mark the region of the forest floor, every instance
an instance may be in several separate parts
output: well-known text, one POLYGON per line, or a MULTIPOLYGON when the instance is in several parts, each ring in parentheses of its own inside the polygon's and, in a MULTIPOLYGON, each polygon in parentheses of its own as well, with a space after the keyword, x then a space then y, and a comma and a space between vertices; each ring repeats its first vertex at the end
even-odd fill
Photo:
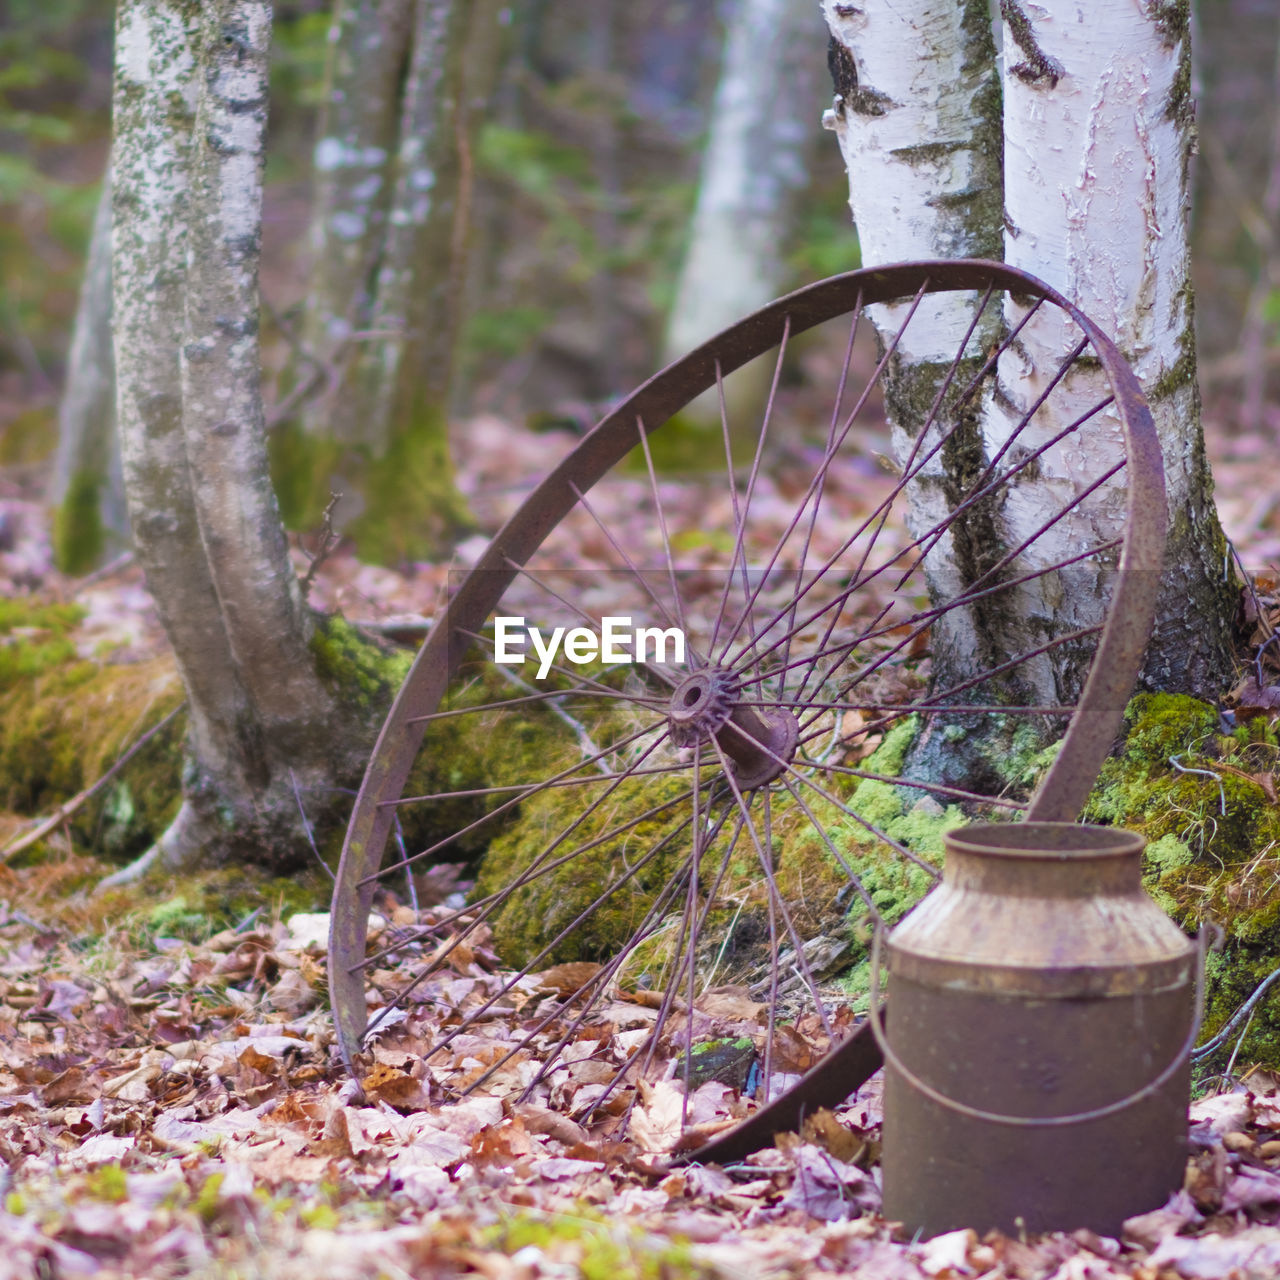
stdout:
MULTIPOLYGON (((505 1055, 534 1015, 552 1013, 583 976, 560 967, 522 977, 471 1033, 433 1056, 422 1051, 509 981, 481 929, 378 1033, 362 1099, 337 1058, 325 997, 324 912, 275 918, 269 906, 212 937, 140 898, 128 914, 108 919, 83 888, 105 864, 72 851, 0 872, 0 1276, 362 1276, 606 1277, 855 1275, 866 1280, 966 1277, 1078 1280, 1280 1275, 1280 1080, 1248 1069, 1193 1105, 1185 1187, 1112 1239, 1082 1231, 1018 1237, 961 1230, 921 1243, 878 1215, 879 1079, 834 1112, 813 1116, 803 1132, 728 1168, 678 1163, 683 1132, 711 1135, 738 1119, 748 1106, 728 1084, 710 1079, 685 1101, 670 1058, 655 1058, 640 1080, 587 1113, 656 1016, 654 992, 620 993, 576 1043, 583 1049, 540 1080, 537 1048, 519 1050, 461 1102, 457 1092, 505 1055)), ((164 646, 136 567, 125 563, 91 582, 62 582, 50 567, 42 507, 23 476, 1 493, 0 594, 42 593, 86 608, 77 643, 137 660, 164 646)), ((418 566, 408 575, 361 564, 340 551, 322 567, 312 601, 385 628, 429 618, 454 566, 418 566)), ((1280 566, 1280 497, 1257 487, 1258 474, 1276 474, 1273 440, 1233 438, 1214 446, 1220 512, 1245 565, 1261 570, 1280 566)), ((491 418, 473 424, 461 482, 492 524, 573 440, 568 434, 534 435, 491 418)), ((698 1031, 728 1038, 757 1030, 763 1008, 745 989, 717 988, 694 1005, 698 1031)), ((791 1043, 791 1071, 802 1071, 829 1043, 819 1027, 800 1022, 791 1043)), ((391 962, 372 984, 395 987, 391 962)), ((460 547, 459 566, 475 556, 478 544, 460 547)), ((1100 1167, 1128 1153, 1099 1151, 1100 1167)))

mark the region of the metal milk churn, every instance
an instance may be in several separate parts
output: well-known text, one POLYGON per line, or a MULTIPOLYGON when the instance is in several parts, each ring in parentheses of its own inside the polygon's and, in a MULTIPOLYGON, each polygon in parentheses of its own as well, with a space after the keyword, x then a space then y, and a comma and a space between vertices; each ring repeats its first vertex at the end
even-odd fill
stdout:
POLYGON ((1117 1236, 1124 1218, 1159 1207, 1182 1182, 1185 1165, 1190 1051, 1194 1039, 1193 986, 1195 948, 1141 888, 1142 837, 1124 830, 1060 823, 976 824, 947 834, 945 868, 941 885, 892 931, 887 945, 891 995, 887 1030, 883 1170, 884 1214, 927 1237, 960 1227, 1034 1231, 1085 1227, 1117 1236))

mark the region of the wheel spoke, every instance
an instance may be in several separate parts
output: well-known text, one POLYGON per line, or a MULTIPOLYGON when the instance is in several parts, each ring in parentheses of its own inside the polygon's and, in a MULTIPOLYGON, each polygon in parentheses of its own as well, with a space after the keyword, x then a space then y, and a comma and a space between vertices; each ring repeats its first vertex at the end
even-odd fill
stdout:
POLYGON ((677 582, 674 555, 649 442, 647 429, 642 417, 636 416, 636 429, 643 451, 661 537, 663 553, 676 612, 677 624, 687 636, 689 630, 684 612, 682 599, 677 582))
POLYGON ((774 865, 774 838, 787 831, 783 857, 819 848, 840 909, 852 898, 878 924, 877 899, 859 864, 889 853, 936 880, 934 860, 862 814, 861 784, 889 787, 904 811, 918 791, 970 819, 1016 819, 1042 803, 991 777, 985 759, 958 747, 932 781, 930 753, 915 747, 902 777, 878 771, 873 751, 885 731, 914 715, 931 734, 949 725, 1049 741, 1097 701, 1093 655, 1120 653, 1105 623, 1108 598, 1133 599, 1115 567, 1147 556, 1160 530, 1132 503, 1141 537, 1109 536, 1120 506, 1096 501, 1136 452, 1131 484, 1152 492, 1149 425, 1137 419, 1131 376, 1093 324, 1028 277, 995 264, 945 263, 858 272, 796 293, 681 359, 618 405, 528 493, 442 609, 374 752, 336 879, 329 972, 340 1052, 354 1070, 365 1030, 385 1025, 392 1009, 425 1007, 405 1025, 413 1036, 427 1017, 444 1019, 426 1051, 446 1090, 504 1092, 518 1062, 517 1097, 573 1096, 584 1041, 594 1047, 620 990, 645 967, 651 1023, 605 1087, 580 1096, 575 1118, 609 1111, 596 1136, 623 1132, 646 1079, 680 1080, 683 1124, 693 1122, 694 1051, 705 1032, 703 993, 714 981, 743 981, 765 1002, 762 1102, 778 1091, 788 1018, 834 1031, 805 932, 814 916, 792 890, 793 868, 774 865), (628 609, 684 636, 684 662, 601 662, 598 670, 538 644, 537 681, 516 663, 498 663, 494 618, 524 614, 547 635, 552 622, 593 629, 628 609), (713 486, 660 472, 651 437, 691 396, 716 395, 725 475, 713 486), (461 953, 524 917, 537 926, 523 966, 491 977, 436 1016, 461 953), (773 360, 767 395, 749 446, 731 424, 725 375, 760 358, 773 360), (444 857, 469 859, 476 888, 462 907, 420 909, 418 870, 444 857), (1107 441, 1115 420, 1126 434, 1120 460, 1080 477, 1064 465, 1076 439, 1107 441), (415 923, 368 944, 367 915, 379 885, 411 906, 415 923), (802 376, 826 370, 828 399, 781 387, 800 334, 830 320, 827 339, 804 338, 802 376), (467 1034, 498 1017, 519 1025, 481 1068, 463 1060, 467 1034), (927 379, 912 381, 924 316, 943 316, 958 345, 930 356, 927 379), (859 478, 848 457, 889 430, 895 477, 859 478), (543 999, 524 975, 579 959, 602 961, 543 999), (444 751, 463 734, 493 740, 494 766, 450 763, 444 751), (1028 325, 1051 313, 1054 350, 1041 357, 1028 325), (503 738, 521 726, 548 734, 503 757, 503 738), (688 539, 719 511, 732 537, 688 539), (1090 585, 1079 605, 1053 606, 1077 576, 1090 585), (371 975, 385 996, 371 1019, 364 1002, 371 975), (1105 377, 1075 379, 1087 355, 1105 377), (870 351, 863 315, 881 328, 870 351), (644 456, 644 479, 621 469, 644 456))

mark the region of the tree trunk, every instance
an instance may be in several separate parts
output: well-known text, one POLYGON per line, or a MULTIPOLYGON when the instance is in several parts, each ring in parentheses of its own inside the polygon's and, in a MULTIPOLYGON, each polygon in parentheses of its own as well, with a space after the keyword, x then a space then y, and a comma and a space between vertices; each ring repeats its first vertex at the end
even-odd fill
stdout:
POLYGON ((314 525, 333 486, 345 495, 335 513, 367 559, 396 560, 437 554, 469 520, 465 504, 452 483, 446 414, 458 325, 461 262, 457 260, 458 110, 463 50, 473 9, 459 0, 336 0, 325 119, 315 153, 319 184, 311 238, 315 277, 302 330, 308 357, 319 362, 323 391, 305 406, 299 430, 285 431, 275 449, 277 482, 290 523, 314 525))
MULTIPOLYGON (((782 292, 785 280, 784 254, 798 196, 808 181, 808 163, 816 138, 812 115, 821 80, 820 21, 813 8, 787 0, 739 0, 728 26, 689 240, 664 341, 664 360, 672 361, 782 292)), ((772 368, 754 365, 732 376, 725 385, 732 419, 756 423, 772 374, 772 368)), ((719 397, 709 393, 684 413, 705 425, 720 422, 719 397)))
MULTIPOLYGON (((880 0, 858 8, 828 0, 824 4, 831 32, 829 60, 836 96, 824 122, 837 136, 849 175, 851 205, 865 267, 915 259, 1001 256, 1002 216, 1001 99, 992 30, 985 0, 958 5, 947 0, 910 0, 890 5, 880 0)), ((920 427, 948 375, 973 313, 965 295, 942 293, 927 296, 913 320, 910 350, 897 349, 885 373, 886 408, 899 461, 930 451, 931 442, 919 441, 920 427)), ((979 370, 985 349, 1001 328, 993 308, 976 331, 932 430, 956 425, 948 441, 909 487, 908 524, 919 537, 955 508, 979 472, 985 444, 980 414, 967 410, 957 419, 949 404, 979 370)), ((943 688, 958 685, 1005 662, 1017 649, 1006 618, 993 615, 993 603, 985 598, 970 608, 951 610, 935 622, 930 637, 934 683, 943 688)), ((952 524, 925 561, 934 599, 952 599, 963 586, 978 579, 1007 545, 989 503, 979 503, 952 524)), ((958 736, 936 716, 914 751, 913 772, 981 787, 989 748, 974 731, 963 739, 972 750, 960 751, 950 739, 958 736)), ((906 303, 869 308, 869 315, 883 344, 896 332, 908 312, 906 303)))
MULTIPOLYGON (((1142 678, 1148 686, 1214 698, 1225 688, 1232 670, 1230 636, 1234 591, 1227 569, 1225 540, 1217 521, 1200 420, 1188 237, 1190 159, 1194 146, 1194 104, 1190 94, 1190 38, 1185 5, 1103 6, 1086 10, 1059 0, 1026 7, 1004 0, 1005 91, 1006 260, 1055 286, 1112 335, 1144 386, 1163 447, 1169 506, 1169 540, 1160 607, 1142 678)), ((1101 473, 1115 460, 1100 431, 1046 455, 1041 468, 1046 488, 1101 473)), ((1119 523, 1125 483, 1120 478, 1100 494, 1086 518, 1096 531, 1119 523)), ((1047 315, 1025 338, 1039 368, 1062 349, 1047 315)), ((1046 539, 1046 556, 1073 535, 1065 520, 1046 539)), ((1023 377, 1019 399, 1033 395, 1033 386, 1023 377)), ((1073 607, 1083 609, 1083 591, 1072 594, 1073 607)), ((1094 395, 1079 379, 1081 397, 1094 395)))
POLYGON ((309 355, 326 367, 331 392, 311 399, 302 415, 307 434, 344 441, 362 439, 362 425, 343 396, 341 378, 356 354, 351 334, 367 329, 372 289, 382 248, 401 109, 401 90, 415 7, 415 0, 334 0, 322 120, 314 153, 316 187, 310 235, 311 268, 302 333, 309 355))
POLYGON ((111 186, 107 173, 95 216, 69 351, 65 386, 59 409, 59 437, 50 497, 54 510, 54 556, 59 569, 68 574, 84 574, 128 547, 129 535, 118 441, 115 426, 115 383, 111 325, 111 186))
MULTIPOLYGON (((1003 4, 1004 95, 995 81, 987 5, 952 6, 932 0, 852 7, 826 0, 837 99, 828 121, 837 132, 846 161, 865 265, 914 258, 962 256, 1000 257, 1047 280, 1114 335, 1145 385, 1160 429, 1170 475, 1171 544, 1163 609, 1147 660, 1148 683, 1205 694, 1224 682, 1229 596, 1198 420, 1186 244, 1186 181, 1191 129, 1186 30, 1131 8, 1087 19, 1063 3, 1038 6, 1034 22, 1010 0, 1003 4)), ((911 523, 921 530, 962 492, 967 458, 997 449, 1065 352, 1061 320, 1045 310, 999 367, 1000 389, 956 446, 943 451, 937 472, 913 486, 911 523)), ((1097 584, 1061 581, 1053 574, 1023 593, 1017 615, 961 617, 933 639, 935 677, 949 685, 1028 648, 1044 626, 1098 622, 1097 584)), ((975 511, 941 550, 947 570, 966 580, 1001 547, 1018 546, 1085 476, 1100 476, 1113 461, 1106 433, 1096 432, 1050 451, 1005 513, 975 511)), ((886 399, 901 454, 960 338, 959 318, 942 299, 928 314, 931 341, 914 340, 909 358, 893 360, 886 399)), ((1118 481, 1086 512, 1064 519, 1039 541, 1035 563, 1052 563, 1089 528, 1092 540, 1122 519, 1123 481, 1118 481)), ((1053 702, 1074 696, 1079 673, 1048 661, 1017 676, 1041 686, 1024 692, 1053 702)), ((1097 386, 1083 373, 1073 376, 1071 389, 1082 405, 1096 401, 1097 386)), ((1059 418, 1036 417, 1044 439, 1066 423, 1067 398, 1057 397, 1059 418)), ((871 316, 882 333, 896 326, 892 309, 871 316)))
POLYGON ((311 644, 312 619, 303 604, 268 481, 258 355, 258 257, 270 10, 264 0, 222 0, 206 4, 123 0, 118 13, 115 93, 113 273, 120 440, 135 544, 188 695, 191 757, 184 805, 171 828, 134 870, 158 859, 173 865, 203 855, 287 864, 304 847, 297 789, 350 776, 369 737, 321 682, 311 644))
POLYGON ((426 554, 442 546, 469 522, 466 506, 453 484, 447 418, 465 268, 465 225, 460 223, 459 181, 460 131, 467 122, 458 109, 463 85, 462 56, 470 13, 458 0, 417 0, 413 16, 411 53, 403 87, 392 190, 368 312, 368 329, 383 336, 358 348, 348 394, 348 417, 361 425, 360 440, 371 461, 363 485, 367 514, 349 527, 367 558, 386 561, 426 554))

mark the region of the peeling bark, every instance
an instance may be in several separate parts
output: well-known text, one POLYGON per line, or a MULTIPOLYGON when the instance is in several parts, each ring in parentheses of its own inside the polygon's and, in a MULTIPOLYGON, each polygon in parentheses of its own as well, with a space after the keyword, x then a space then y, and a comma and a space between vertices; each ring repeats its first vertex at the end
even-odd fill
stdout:
MULTIPOLYGON (((1149 400, 1164 451, 1169 498, 1170 535, 1162 600, 1142 679, 1151 687, 1215 697, 1229 680, 1232 588, 1224 571, 1225 542, 1216 519, 1199 415, 1188 236, 1190 155, 1194 145, 1194 106, 1190 97, 1190 50, 1185 8, 1148 3, 1082 9, 1058 0, 1024 8, 1005 0, 1006 44, 1035 51, 1058 70, 1054 75, 1024 75, 1015 62, 1005 71, 1006 260, 1038 275, 1070 298, 1112 335, 1139 377, 1149 400)), ((1010 521, 1015 538, 1034 527, 1046 495, 1057 501, 1084 477, 1098 476, 1119 457, 1118 428, 1113 418, 1045 455, 1039 496, 1032 486, 1010 521)), ((1067 339, 1049 315, 1031 325, 1023 348, 1002 362, 1001 381, 1013 405, 1029 401, 1067 339)), ((1086 512, 1053 530, 1045 555, 1079 537, 1118 529, 1122 517, 1123 479, 1116 480, 1086 512)), ((1077 590, 1028 607, 1086 615, 1088 592, 1077 590)), ((1073 374, 1071 392, 1082 408, 1097 395, 1096 378, 1073 374)), ((1001 415, 994 413, 987 431, 998 438, 1001 415)))
POLYGON ((104 181, 93 225, 68 356, 66 382, 59 408, 59 435, 51 491, 54 514, 54 552, 60 570, 74 575, 87 572, 129 547, 129 533, 118 440, 115 425, 115 382, 111 322, 111 192, 109 174, 104 181))
MULTIPOLYGON (((865 264, 938 256, 1001 257, 1053 284, 1114 336, 1146 388, 1164 445, 1170 492, 1170 551, 1161 611, 1143 677, 1148 685, 1212 696, 1228 673, 1230 596, 1199 423, 1187 245, 1188 165, 1193 133, 1185 7, 1144 3, 1083 8, 1052 0, 1030 7, 1003 0, 1004 85, 995 83, 985 4, 950 5, 938 0, 852 6, 823 0, 833 37, 831 65, 838 95, 826 123, 836 131, 846 160, 865 264)), ((1048 452, 976 538, 959 528, 943 554, 961 580, 970 573, 965 546, 1015 546, 1120 457, 1119 424, 1113 414, 1048 452)), ((974 432, 911 494, 915 528, 928 524, 940 495, 952 497, 970 452, 992 456, 1073 344, 1060 317, 1045 311, 1000 362, 997 394, 990 396, 974 432)), ((992 642, 1013 653, 1035 646, 1050 629, 1098 622, 1107 593, 1081 569, 1068 583, 1055 574, 1039 580, 1005 617, 956 622, 953 635, 937 635, 935 657, 950 681, 968 665, 977 673, 994 657, 992 642)), ((937 387, 938 362, 954 354, 962 333, 960 311, 941 298, 926 312, 927 330, 894 365, 887 396, 901 453, 937 387)), ((1045 534, 1035 550, 1037 564, 1051 563, 1119 530, 1125 493, 1122 479, 1045 534)), ((1098 399, 1099 376, 1085 366, 1071 376, 1069 397, 1056 397, 1057 413, 1037 415, 1032 448, 1098 399)), ((1079 659, 1069 657, 1025 670, 1029 696, 1046 701, 1072 700, 1079 693, 1079 659)), ((896 326, 893 307, 872 313, 882 334, 896 326)), ((1004 324, 1020 316, 1011 302, 1004 324)))

